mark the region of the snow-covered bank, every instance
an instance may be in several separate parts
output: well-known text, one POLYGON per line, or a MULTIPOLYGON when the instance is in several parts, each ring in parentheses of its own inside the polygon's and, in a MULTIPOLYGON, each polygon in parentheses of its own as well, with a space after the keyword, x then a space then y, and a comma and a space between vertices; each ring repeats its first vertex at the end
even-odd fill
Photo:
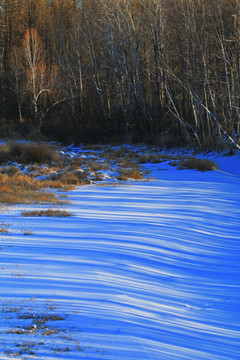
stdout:
POLYGON ((221 171, 202 173, 192 170, 178 170, 164 163, 144 166, 153 168, 151 174, 155 179, 148 182, 132 182, 123 186, 84 186, 68 193, 70 204, 64 207, 74 214, 68 218, 26 218, 19 216, 21 210, 32 206, 12 206, 1 210, 1 220, 10 232, 1 234, 0 252, 1 260, 0 275, 1 303, 0 330, 0 359, 73 359, 136 360, 140 359, 161 360, 187 359, 192 360, 238 360, 240 351, 240 237, 239 233, 240 197, 240 177, 234 173, 230 174, 228 165, 221 171))

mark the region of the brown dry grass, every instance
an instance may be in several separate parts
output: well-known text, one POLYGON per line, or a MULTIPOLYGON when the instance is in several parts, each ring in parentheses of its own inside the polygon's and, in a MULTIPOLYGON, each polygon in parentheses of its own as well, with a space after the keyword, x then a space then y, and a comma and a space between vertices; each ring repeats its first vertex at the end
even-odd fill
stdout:
POLYGON ((10 176, 14 176, 16 174, 20 172, 20 170, 15 166, 9 166, 5 167, 1 167, 0 169, 0 173, 2 174, 6 174, 10 176))
POLYGON ((123 146, 118 148, 112 149, 108 149, 103 153, 103 157, 108 159, 109 160, 114 160, 117 162, 120 160, 128 158, 128 159, 135 160, 137 159, 139 155, 136 152, 129 149, 123 146))
POLYGON ((103 162, 95 161, 91 160, 90 162, 89 160, 88 166, 94 171, 107 170, 109 168, 109 164, 107 162, 103 162))
POLYGON ((60 202, 54 194, 45 191, 41 191, 46 185, 44 183, 31 178, 32 177, 21 175, 17 175, 12 177, 6 174, 0 174, 0 203, 12 204, 21 203, 38 203, 42 202, 47 203, 51 202, 58 203, 60 202))
MULTIPOLYGON (((78 186, 89 184, 92 182, 100 182, 105 179, 101 171, 108 170, 112 170, 118 168, 118 175, 117 180, 124 182, 130 179, 143 180, 143 175, 139 168, 140 164, 147 163, 160 163, 167 160, 172 166, 176 166, 182 169, 197 169, 201 171, 213 170, 216 169, 216 164, 209 160, 204 160, 191 157, 183 157, 176 155, 161 153, 155 149, 147 148, 145 153, 140 155, 135 151, 131 150, 126 146, 116 148, 106 147, 104 152, 92 152, 95 156, 91 158, 81 155, 75 158, 65 155, 60 158, 55 148, 47 144, 10 142, 0 146, 0 165, 9 161, 15 161, 21 163, 21 165, 7 166, 0 167, 0 203, 47 203, 51 202, 56 203, 63 203, 52 193, 45 190, 49 189, 70 190, 78 186), (24 175, 22 171, 27 171, 29 175, 24 175)), ((104 150, 101 146, 98 150, 104 150)), ((87 155, 91 154, 90 149, 87 155)))
POLYGON ((147 154, 146 154, 139 156, 139 163, 160 163, 164 161, 171 161, 176 159, 176 156, 165 154, 159 154, 149 153, 147 154))
POLYGON ((67 210, 52 209, 48 209, 46 210, 42 210, 26 211, 22 212, 22 216, 29 217, 40 217, 44 216, 49 217, 68 217, 73 215, 71 213, 66 211, 67 210))
POLYGON ((69 170, 72 171, 80 169, 81 165, 80 164, 76 162, 72 162, 69 166, 69 170))
POLYGON ((103 175, 100 173, 96 173, 95 176, 94 180, 98 182, 101 181, 105 180, 104 179, 103 175))
POLYGON ((40 333, 44 336, 49 336, 55 334, 55 335, 59 333, 60 331, 60 329, 56 328, 47 328, 45 329, 40 333))
POLYGON ((206 171, 210 171, 215 170, 217 169, 217 165, 211 160, 205 159, 200 159, 193 157, 189 158, 184 158, 180 160, 180 163, 178 167, 180 169, 196 169, 203 172, 206 171))
POLYGON ((40 324, 45 324, 46 322, 53 321, 60 321, 65 320, 65 318, 57 314, 49 314, 51 315, 45 314, 47 315, 43 314, 44 315, 29 313, 22 313, 24 314, 19 314, 18 317, 20 319, 24 319, 24 320, 28 319, 32 319, 34 322, 35 323, 39 325, 40 324))
MULTIPOLYGON (((78 171, 66 172, 68 171, 55 173, 51 176, 51 170, 48 171, 51 177, 46 180, 37 180, 36 177, 42 173, 35 172, 30 176, 22 174, 20 171, 10 171, 11 167, 7 172, 7 168, 3 168, 2 173, 0 169, 0 203, 10 204, 25 203, 41 203, 39 202, 47 203, 51 202, 56 203, 62 203, 54 194, 45 190, 48 188, 54 189, 69 190, 73 189, 75 186, 89 184, 90 182, 87 178, 88 176, 86 171, 82 172, 78 171)), ((37 170, 34 166, 34 171, 37 170)))
POLYGON ((170 165, 173 166, 178 166, 179 169, 196 169, 200 171, 207 171, 216 170, 217 166, 213 161, 205 159, 199 159, 195 157, 188 157, 176 155, 160 154, 155 154, 150 153, 139 156, 139 162, 142 163, 160 163, 164 161, 169 161, 170 165))
POLYGON ((74 185, 76 186, 81 185, 85 185, 90 183, 89 178, 88 180, 88 175, 87 171, 83 171, 75 170, 73 171, 65 171, 61 173, 59 173, 55 175, 55 179, 63 185, 74 185))
POLYGON ((143 175, 142 174, 138 169, 132 169, 134 168, 129 169, 121 168, 119 170, 119 176, 117 178, 118 180, 123 181, 128 181, 126 180, 131 179, 142 180, 143 179, 143 175))
POLYGON ((37 182, 40 183, 41 187, 44 188, 57 189, 65 191, 71 190, 75 188, 75 186, 70 184, 67 184, 59 180, 42 180, 37 182))
POLYGON ((136 162, 134 162, 132 158, 127 157, 125 158, 119 159, 118 162, 119 166, 125 168, 138 168, 138 164, 137 166, 136 162))
POLYGON ((56 150, 51 145, 45 144, 40 144, 32 142, 29 143, 11 142, 9 143, 5 143, 0 146, 0 163, 3 164, 9 161, 13 161, 18 162, 24 164, 30 164, 37 163, 39 164, 55 162, 59 160, 59 156, 56 150))

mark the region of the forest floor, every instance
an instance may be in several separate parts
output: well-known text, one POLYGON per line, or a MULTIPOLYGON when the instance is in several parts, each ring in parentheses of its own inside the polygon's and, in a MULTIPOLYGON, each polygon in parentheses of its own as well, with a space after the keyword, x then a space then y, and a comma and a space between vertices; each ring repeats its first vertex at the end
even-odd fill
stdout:
POLYGON ((0 149, 2 164, 0 168, 1 196, 0 203, 0 359, 52 359, 167 360, 183 359, 190 360, 238 360, 240 351, 240 215, 240 155, 237 151, 234 155, 213 153, 195 154, 189 150, 164 151, 143 145, 133 146, 57 147, 53 144, 54 156, 48 155, 48 162, 36 157, 30 160, 26 146, 13 144, 11 148, 3 142, 0 149), (34 197, 31 191, 47 195, 42 197, 34 197))

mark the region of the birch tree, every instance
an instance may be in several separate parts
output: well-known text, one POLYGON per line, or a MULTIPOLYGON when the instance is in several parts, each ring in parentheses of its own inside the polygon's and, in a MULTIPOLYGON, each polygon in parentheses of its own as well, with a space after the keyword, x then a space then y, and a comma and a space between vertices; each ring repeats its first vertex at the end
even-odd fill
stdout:
POLYGON ((30 95, 32 112, 33 112, 34 123, 39 127, 41 126, 41 116, 39 106, 39 99, 46 93, 50 91, 48 86, 48 82, 46 76, 46 66, 44 60, 44 52, 43 48, 42 43, 38 35, 37 30, 32 28, 27 30, 23 42, 23 55, 25 62, 26 91, 30 95))

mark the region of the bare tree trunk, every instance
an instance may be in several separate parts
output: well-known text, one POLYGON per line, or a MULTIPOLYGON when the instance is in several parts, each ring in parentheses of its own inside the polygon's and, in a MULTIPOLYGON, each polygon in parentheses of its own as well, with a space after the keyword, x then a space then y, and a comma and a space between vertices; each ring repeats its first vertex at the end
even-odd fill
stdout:
POLYGON ((18 109, 19 117, 19 122, 23 124, 22 109, 22 101, 24 89, 23 88, 23 78, 22 74, 23 70, 22 58, 20 49, 14 47, 12 51, 12 55, 10 61, 10 68, 12 73, 10 77, 10 83, 16 96, 18 109))
POLYGON ((39 110, 38 103, 39 99, 42 94, 50 91, 46 77, 46 68, 44 63, 43 48, 36 29, 28 29, 25 35, 23 46, 23 55, 26 65, 25 74, 26 72, 26 91, 31 95, 32 99, 32 106, 34 119, 34 123, 40 128, 42 118, 39 110))

